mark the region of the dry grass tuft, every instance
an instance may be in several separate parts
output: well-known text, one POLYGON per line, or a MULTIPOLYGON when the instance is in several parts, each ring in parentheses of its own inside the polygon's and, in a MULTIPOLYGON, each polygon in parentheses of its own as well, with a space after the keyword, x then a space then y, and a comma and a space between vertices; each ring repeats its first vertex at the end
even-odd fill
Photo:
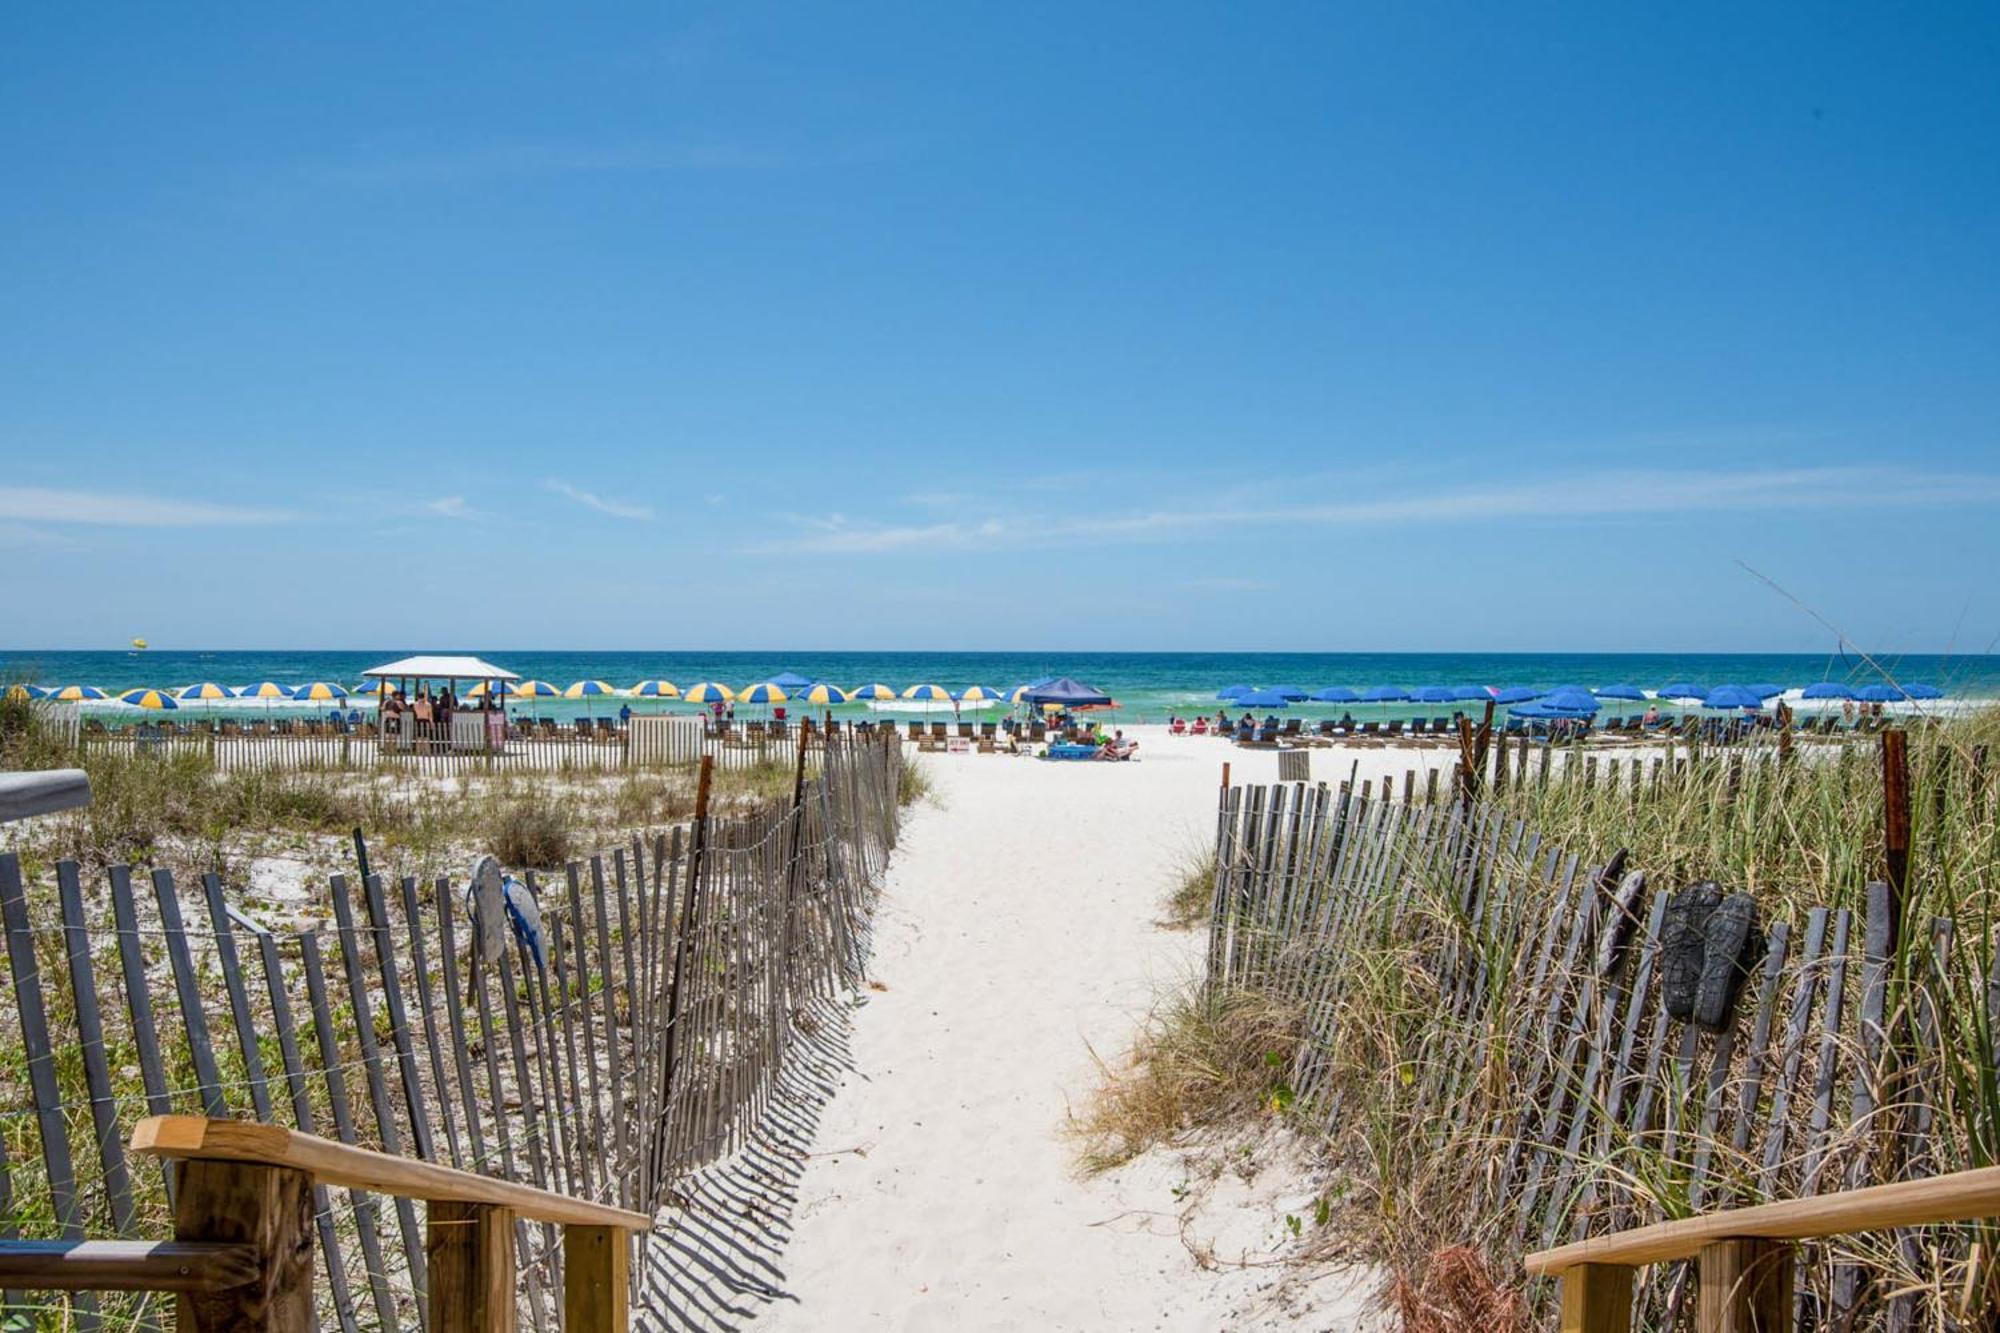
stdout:
POLYGON ((1174 880, 1166 899, 1166 911, 1162 924, 1172 929, 1192 930, 1206 923, 1210 919, 1216 875, 1216 854, 1212 843, 1194 846, 1184 851, 1174 871, 1174 880))
POLYGON ((1519 1296, 1496 1282, 1484 1258, 1475 1249, 1455 1245, 1434 1253, 1416 1277, 1400 1273, 1394 1282, 1392 1299, 1406 1333, 1519 1333, 1527 1327, 1527 1315, 1519 1296))
POLYGON ((1293 1096, 1285 1081, 1301 1033, 1298 1008, 1249 991, 1234 991, 1186 996, 1154 1016, 1128 1059, 1116 1069, 1100 1064, 1105 1079, 1082 1115, 1073 1118, 1073 1128, 1083 1142, 1081 1158, 1087 1171, 1107 1170, 1198 1128, 1228 1125, 1289 1108, 1293 1096))

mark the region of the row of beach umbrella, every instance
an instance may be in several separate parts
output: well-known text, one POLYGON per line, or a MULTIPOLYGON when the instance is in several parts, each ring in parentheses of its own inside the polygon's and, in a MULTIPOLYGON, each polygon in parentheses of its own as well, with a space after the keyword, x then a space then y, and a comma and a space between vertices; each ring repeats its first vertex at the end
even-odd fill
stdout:
MULTIPOLYGON (((1216 693, 1217 700, 1247 708, 1282 707, 1298 703, 1425 703, 1492 702, 1524 711, 1579 715, 1597 711, 1600 700, 1644 701, 1650 696, 1637 686, 1623 683, 1588 689, 1570 684, 1549 689, 1524 686, 1427 686, 1413 689, 1384 685, 1359 690, 1336 686, 1309 692, 1296 685, 1255 686, 1230 684, 1216 693)), ((1769 683, 1705 687, 1685 680, 1661 687, 1652 697, 1674 703, 1724 709, 1756 708, 1784 693, 1784 687, 1769 683)), ((1835 682, 1821 682, 1806 687, 1800 693, 1805 700, 1855 700, 1865 702, 1894 702, 1943 698, 1943 692, 1928 684, 1849 686, 1835 682)))
MULTIPOLYGON (((868 683, 849 690, 829 683, 786 677, 738 688, 711 681, 680 687, 664 679, 643 680, 624 690, 602 680, 578 680, 563 688, 543 680, 474 684, 463 697, 479 699, 490 691, 509 699, 582 699, 617 696, 682 700, 693 703, 735 702, 770 705, 792 702, 821 706, 873 701, 952 702, 972 704, 1019 702, 1044 682, 1034 682, 1006 692, 978 684, 956 691, 931 683, 911 685, 899 691, 883 683, 868 683)), ((350 689, 324 680, 291 687, 270 681, 234 687, 204 682, 173 690, 140 687, 114 695, 96 686, 80 684, 53 687, 19 684, 8 687, 8 696, 69 702, 116 701, 146 709, 174 709, 186 704, 250 700, 339 701, 354 696, 385 695, 396 689, 392 682, 370 680, 350 689)))

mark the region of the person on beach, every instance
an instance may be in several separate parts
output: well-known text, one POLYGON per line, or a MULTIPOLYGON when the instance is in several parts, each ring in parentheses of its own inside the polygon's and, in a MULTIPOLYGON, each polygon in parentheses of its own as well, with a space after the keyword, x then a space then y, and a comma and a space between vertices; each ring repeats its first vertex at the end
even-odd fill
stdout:
POLYGON ((1651 704, 1645 712, 1642 719, 1643 724, 1647 726, 1656 725, 1661 718, 1657 704, 1651 704))
POLYGON ((621 705, 619 712, 619 717, 621 724, 628 724, 632 715, 632 710, 629 703, 621 705))

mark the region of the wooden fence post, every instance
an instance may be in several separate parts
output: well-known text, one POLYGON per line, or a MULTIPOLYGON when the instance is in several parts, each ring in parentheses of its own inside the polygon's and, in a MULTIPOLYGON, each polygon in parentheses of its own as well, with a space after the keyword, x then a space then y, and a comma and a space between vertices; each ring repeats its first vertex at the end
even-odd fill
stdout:
POLYGON ((1900 729, 1887 729, 1881 735, 1881 756, 1884 802, 1885 880, 1888 886, 1889 954, 1894 957, 1900 946, 1909 867, 1911 807, 1906 733, 1900 729))
POLYGON ((500 1206, 434 1201, 428 1204, 426 1254, 429 1276, 430 1326, 433 1333, 512 1333, 517 1328, 514 1247, 515 1211, 500 1206))
POLYGON ((313 1285, 314 1208, 311 1178, 301 1171, 234 1162, 196 1159, 180 1163, 175 1211, 176 1240, 252 1244, 259 1251, 260 1270, 256 1280, 218 1291, 180 1294, 177 1303, 177 1324, 186 1333, 305 1333, 314 1328, 313 1285))

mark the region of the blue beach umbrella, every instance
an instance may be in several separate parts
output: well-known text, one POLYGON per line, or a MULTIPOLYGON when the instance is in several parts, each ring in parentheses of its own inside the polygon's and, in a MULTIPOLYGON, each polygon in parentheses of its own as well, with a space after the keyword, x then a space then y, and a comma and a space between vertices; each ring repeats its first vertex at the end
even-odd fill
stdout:
POLYGON ((1924 683, 1910 683, 1903 686, 1903 691, 1906 697, 1913 700, 1932 700, 1944 698, 1944 692, 1937 687, 1924 683))
POLYGON ((1801 697, 1807 700, 1845 700, 1853 698, 1853 690, 1843 683, 1827 681, 1811 683, 1802 690, 1801 697))
POLYGON ((1855 690, 1853 697, 1859 701, 1875 703, 1900 702, 1905 696, 1902 691, 1885 684, 1871 684, 1855 690))
POLYGON ((1484 686, 1470 685, 1452 686, 1452 694, 1454 701, 1467 702, 1486 702, 1495 700, 1495 693, 1484 686))
POLYGON ((1767 699, 1779 696, 1784 692, 1784 687, 1774 683, 1764 682, 1750 684, 1742 687, 1762 699, 1767 699))
POLYGON ((1407 701, 1410 697, 1407 691, 1399 687, 1384 685, 1369 688, 1362 694, 1361 700, 1365 702, 1384 702, 1407 701))
POLYGON ((1760 709, 1764 699, 1743 686, 1725 684, 1711 689, 1701 702, 1704 707, 1715 709, 1760 709))
POLYGON ((1542 708, 1551 712, 1566 715, 1584 715, 1596 712, 1600 706, 1597 700, 1590 692, 1574 687, 1567 687, 1552 691, 1540 701, 1542 708))
POLYGON ((1533 687, 1515 685, 1502 688, 1494 692, 1493 697, 1496 703, 1507 706, 1522 704, 1539 698, 1544 692, 1533 687))
POLYGON ((1597 688, 1593 693, 1599 698, 1626 700, 1641 700, 1645 698, 1644 692, 1634 685, 1621 683, 1597 688))
POLYGON ((1278 694, 1293 702, 1306 700, 1309 696, 1309 692, 1296 685, 1286 684, 1279 684, 1267 687, 1267 692, 1278 694))
POLYGON ((1457 701, 1457 697, 1452 687, 1442 686, 1426 686, 1418 689, 1413 695, 1414 701, 1428 703, 1448 703, 1457 701))
POLYGON ((1702 686, 1689 682, 1676 682, 1661 687, 1657 692, 1658 697, 1677 702, 1701 702, 1706 696, 1707 692, 1702 686))
POLYGON ((1230 684, 1218 691, 1215 697, 1218 700, 1232 700, 1242 695, 1254 692, 1256 687, 1245 684, 1230 684))
POLYGON ((1260 690, 1237 696, 1236 703, 1244 708, 1281 708, 1290 706, 1291 700, 1284 695, 1272 690, 1260 690))
POLYGON ((1322 689, 1313 693, 1311 697, 1315 702, 1330 703, 1351 703, 1360 701, 1360 695, 1352 688, 1336 686, 1322 689))

